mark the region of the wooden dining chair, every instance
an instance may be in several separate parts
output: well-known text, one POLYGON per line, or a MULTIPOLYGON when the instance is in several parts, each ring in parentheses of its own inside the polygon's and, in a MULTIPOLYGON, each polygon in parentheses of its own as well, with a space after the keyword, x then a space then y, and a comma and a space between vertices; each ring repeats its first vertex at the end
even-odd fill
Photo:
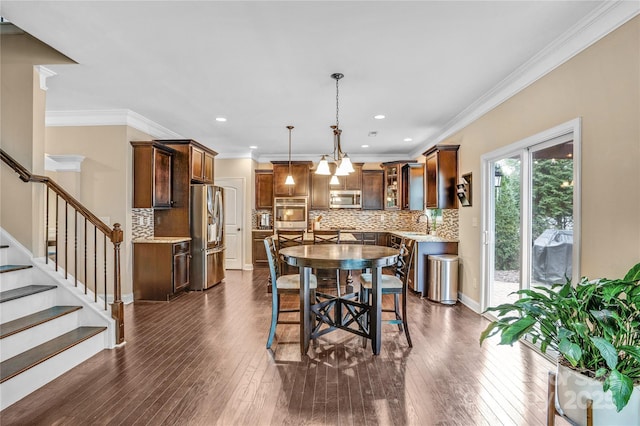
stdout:
MULTIPOLYGON (((313 234, 314 238, 314 244, 340 244, 340 230, 314 230, 313 234)), ((340 269, 335 269, 335 277, 330 277, 322 273, 321 270, 314 270, 314 271, 318 277, 318 287, 328 287, 321 284, 327 283, 329 287, 334 285, 333 280, 335 280, 335 284, 337 291, 337 296, 341 297, 340 276, 340 269)))
MULTIPOLYGON (((412 347, 407 318, 407 291, 409 274, 411 269, 415 248, 415 241, 411 239, 404 239, 400 245, 400 253, 394 268, 394 275, 383 274, 381 282, 377 285, 381 286, 382 295, 390 294, 394 295, 394 309, 382 309, 382 312, 394 312, 395 318, 391 320, 383 320, 388 323, 398 324, 399 329, 404 331, 409 347, 412 347), (400 306, 399 299, 400 294, 402 297, 402 303, 400 306)), ((370 297, 372 286, 372 273, 363 273, 360 277, 361 284, 360 299, 361 303, 370 303, 370 297)), ((363 345, 366 346, 366 338, 363 345)))
MULTIPOLYGON (((292 294, 299 295, 300 287, 300 274, 292 274, 284 275, 280 273, 281 270, 277 259, 275 239, 271 236, 264 239, 264 243, 268 260, 272 285, 272 318, 266 348, 271 348, 275 334, 277 324, 299 324, 300 320, 296 321, 288 320, 279 320, 280 313, 299 312, 299 309, 281 309, 281 294, 292 294)), ((311 273, 310 280, 310 295, 311 303, 315 303, 315 290, 317 286, 317 279, 315 275, 311 273)))
MULTIPOLYGON (((304 236, 305 232, 302 230, 278 230, 276 236, 277 234, 276 245, 276 253, 279 253, 279 250, 285 248, 304 244, 304 236)), ((287 274, 291 273, 292 274, 297 272, 297 269, 294 270, 294 268, 284 263, 277 257, 282 273, 287 274)))

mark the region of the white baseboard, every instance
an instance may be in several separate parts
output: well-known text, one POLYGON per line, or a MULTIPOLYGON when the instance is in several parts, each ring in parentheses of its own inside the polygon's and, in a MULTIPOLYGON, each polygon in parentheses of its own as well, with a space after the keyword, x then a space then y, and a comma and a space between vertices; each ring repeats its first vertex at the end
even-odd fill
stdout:
POLYGON ((242 270, 246 270, 249 271, 254 269, 253 266, 253 264, 246 264, 244 265, 242 270))
POLYGON ((481 311, 480 304, 462 293, 458 293, 458 298, 462 304, 463 304, 473 311, 481 315, 481 311))

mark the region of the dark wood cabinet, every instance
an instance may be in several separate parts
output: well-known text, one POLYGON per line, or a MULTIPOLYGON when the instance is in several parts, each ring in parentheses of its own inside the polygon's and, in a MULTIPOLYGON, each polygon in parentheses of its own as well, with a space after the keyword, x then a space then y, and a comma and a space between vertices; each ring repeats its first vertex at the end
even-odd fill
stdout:
POLYGON ((154 236, 159 237, 190 236, 189 214, 190 216, 191 193, 190 184, 195 183, 212 183, 214 170, 213 159, 217 153, 192 140, 186 140, 155 140, 160 144, 173 150, 173 163, 172 182, 173 204, 171 209, 158 210, 154 216, 154 236), (205 182, 204 175, 207 168, 211 178, 211 182, 205 182))
POLYGON ((458 209, 458 204, 456 194, 456 182, 458 174, 458 163, 457 158, 459 145, 436 145, 424 153, 426 160, 426 208, 453 209, 458 209))
POLYGON ((203 179, 204 183, 208 183, 210 184, 214 183, 214 155, 209 152, 204 152, 204 162, 203 179))
POLYGON ((133 208, 168 208, 172 206, 172 162, 174 151, 171 149, 151 141, 130 142, 133 147, 133 208))
POLYGON ((339 185, 330 185, 330 190, 362 190, 363 186, 362 178, 363 168, 363 163, 353 163, 354 172, 351 173, 345 176, 337 176, 339 185))
POLYGON ((402 190, 401 205, 403 210, 423 210, 425 206, 424 197, 425 190, 424 183, 425 178, 424 175, 425 165, 421 163, 409 163, 402 166, 402 190))
POLYGON ((264 209, 273 209, 273 170, 255 170, 255 207, 257 210, 264 209))
POLYGON ((255 229, 252 233, 252 248, 253 268, 269 268, 268 260, 265 247, 263 242, 266 237, 273 235, 273 231, 269 230, 261 230, 257 231, 255 229))
POLYGON ((213 183, 214 179, 214 160, 215 154, 204 148, 194 142, 192 142, 190 146, 191 172, 191 180, 200 183, 213 183))
POLYGON ((401 164, 395 162, 393 163, 383 163, 384 179, 385 179, 384 186, 384 210, 399 210, 401 207, 401 164))
POLYGON ((184 289, 189 283, 190 253, 190 241, 172 243, 150 243, 140 242, 134 243, 133 260, 133 284, 134 300, 140 300, 169 301, 184 289))
POLYGON ((312 172, 310 174, 310 183, 311 181, 309 203, 311 210, 328 210, 330 203, 329 183, 331 176, 327 175, 319 175, 312 172))
POLYGON ((362 210, 384 210, 384 170, 362 170, 362 210))
POLYGON ((289 172, 289 163, 285 161, 281 162, 273 162, 273 179, 274 197, 305 196, 309 196, 309 170, 312 163, 310 162, 292 162, 291 167, 291 174, 295 183, 294 185, 285 185, 285 180, 289 172))

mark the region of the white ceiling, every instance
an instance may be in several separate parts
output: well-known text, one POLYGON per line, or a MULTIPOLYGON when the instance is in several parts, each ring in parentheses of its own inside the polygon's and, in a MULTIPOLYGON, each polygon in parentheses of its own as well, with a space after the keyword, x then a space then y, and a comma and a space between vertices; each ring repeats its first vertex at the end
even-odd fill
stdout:
MULTIPOLYGON (((335 123, 335 82, 329 75, 337 71, 346 74, 340 82, 340 120, 343 148, 355 161, 386 160, 413 157, 472 118, 487 111, 516 88, 521 88, 553 67, 554 53, 613 7, 611 2, 591 1, 339 1, 175 1, 1 1, 0 14, 19 27, 76 61, 77 65, 48 65, 57 75, 48 79, 47 111, 131 110, 183 137, 195 139, 220 153, 220 157, 248 157, 264 161, 287 158, 287 125, 293 125, 293 159, 315 160, 332 149, 330 125, 335 123), (217 115, 229 119, 224 123, 215 122, 217 115), (376 114, 386 114, 385 120, 374 120, 376 114), (546 60, 545 70, 535 65, 546 60), (377 131, 377 137, 368 137, 369 131, 377 131)), ((583 47, 572 47, 573 55, 583 47)))

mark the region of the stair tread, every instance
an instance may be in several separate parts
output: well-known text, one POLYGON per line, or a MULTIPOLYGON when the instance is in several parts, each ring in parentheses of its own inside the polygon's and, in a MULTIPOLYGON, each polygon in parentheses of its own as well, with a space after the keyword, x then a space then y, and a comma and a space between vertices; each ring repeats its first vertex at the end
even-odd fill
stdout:
POLYGON ((82 308, 81 306, 55 306, 17 319, 0 325, 0 339, 4 338, 36 326, 70 313, 74 312, 82 308))
POLYGON ((19 270, 25 269, 32 268, 32 265, 14 265, 10 264, 8 265, 0 265, 0 273, 4 273, 19 270))
POLYGON ((18 288, 1 292, 0 293, 0 303, 5 302, 23 297, 57 288, 55 285, 29 285, 22 287, 18 288))
POLYGON ((98 334, 106 329, 106 327, 81 327, 64 334, 0 363, 0 383, 1 383, 29 369, 78 344, 98 334))

